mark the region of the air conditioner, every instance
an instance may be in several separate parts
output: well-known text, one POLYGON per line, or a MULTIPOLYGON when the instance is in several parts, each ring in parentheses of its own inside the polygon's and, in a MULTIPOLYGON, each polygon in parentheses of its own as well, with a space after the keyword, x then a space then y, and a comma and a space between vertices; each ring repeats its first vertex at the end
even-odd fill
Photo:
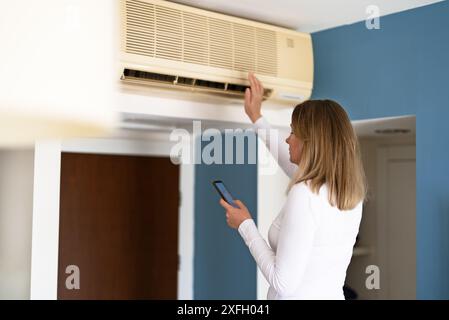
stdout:
POLYGON ((249 71, 253 71, 263 84, 265 89, 264 98, 282 106, 291 106, 310 97, 313 84, 313 54, 310 34, 302 33, 279 27, 160 0, 120 0, 121 10, 121 41, 120 68, 121 80, 124 86, 138 86, 144 89, 148 86, 169 88, 187 92, 204 92, 241 100, 249 84, 247 77, 249 71))

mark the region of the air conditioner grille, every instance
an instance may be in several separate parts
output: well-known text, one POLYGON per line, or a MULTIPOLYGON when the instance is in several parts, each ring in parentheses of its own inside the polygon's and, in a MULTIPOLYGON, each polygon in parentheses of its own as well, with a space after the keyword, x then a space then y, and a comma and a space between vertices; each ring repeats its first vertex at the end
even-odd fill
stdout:
POLYGON ((228 69, 239 71, 253 71, 257 73, 272 76, 277 76, 277 68, 278 53, 276 32, 256 27, 232 22, 220 19, 174 9, 168 7, 147 2, 143 0, 125 0, 125 20, 126 34, 125 49, 127 53, 143 55, 147 56, 228 69))
MULTIPOLYGON (((239 84, 219 82, 202 79, 196 79, 178 76, 130 69, 124 69, 122 80, 126 82, 145 84, 158 84, 166 86, 175 86, 188 87, 192 89, 205 90, 212 92, 223 94, 228 94, 242 96, 243 98, 247 86, 239 84)), ((272 89, 264 89, 264 99, 269 98, 272 93, 272 89)))

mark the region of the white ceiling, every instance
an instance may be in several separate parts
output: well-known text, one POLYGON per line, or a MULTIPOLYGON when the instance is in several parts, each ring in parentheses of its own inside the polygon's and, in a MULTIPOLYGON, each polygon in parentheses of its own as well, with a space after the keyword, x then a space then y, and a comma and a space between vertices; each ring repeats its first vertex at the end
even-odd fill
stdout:
POLYGON ((442 0, 326 0, 174 0, 174 2, 244 18, 258 21, 310 33, 343 25, 365 20, 368 16, 365 9, 372 4, 378 6, 381 17, 382 16, 438 2, 442 0))

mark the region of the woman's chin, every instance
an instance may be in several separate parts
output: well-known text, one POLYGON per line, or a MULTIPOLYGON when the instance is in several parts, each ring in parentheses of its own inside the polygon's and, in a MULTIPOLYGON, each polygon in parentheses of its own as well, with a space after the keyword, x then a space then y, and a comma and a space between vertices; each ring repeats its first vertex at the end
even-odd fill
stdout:
POLYGON ((295 159, 290 156, 290 159, 289 159, 291 163, 298 165, 298 161, 295 160, 297 159, 295 159))

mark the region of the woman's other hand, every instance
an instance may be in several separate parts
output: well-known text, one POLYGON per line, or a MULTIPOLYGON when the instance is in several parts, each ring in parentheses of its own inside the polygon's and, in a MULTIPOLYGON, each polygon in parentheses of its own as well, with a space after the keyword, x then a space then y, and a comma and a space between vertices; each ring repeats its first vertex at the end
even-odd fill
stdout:
POLYGON ((231 228, 238 229, 238 228, 243 221, 248 219, 252 219, 251 215, 246 207, 242 202, 238 200, 234 200, 234 201, 237 205, 240 208, 236 208, 227 203, 224 199, 220 199, 220 205, 224 207, 226 211, 226 219, 227 223, 231 228))
POLYGON ((264 91, 264 89, 260 81, 255 77, 253 73, 248 73, 248 79, 250 83, 250 88, 247 88, 245 92, 245 111, 248 116, 253 123, 257 121, 261 116, 261 109, 264 91))

